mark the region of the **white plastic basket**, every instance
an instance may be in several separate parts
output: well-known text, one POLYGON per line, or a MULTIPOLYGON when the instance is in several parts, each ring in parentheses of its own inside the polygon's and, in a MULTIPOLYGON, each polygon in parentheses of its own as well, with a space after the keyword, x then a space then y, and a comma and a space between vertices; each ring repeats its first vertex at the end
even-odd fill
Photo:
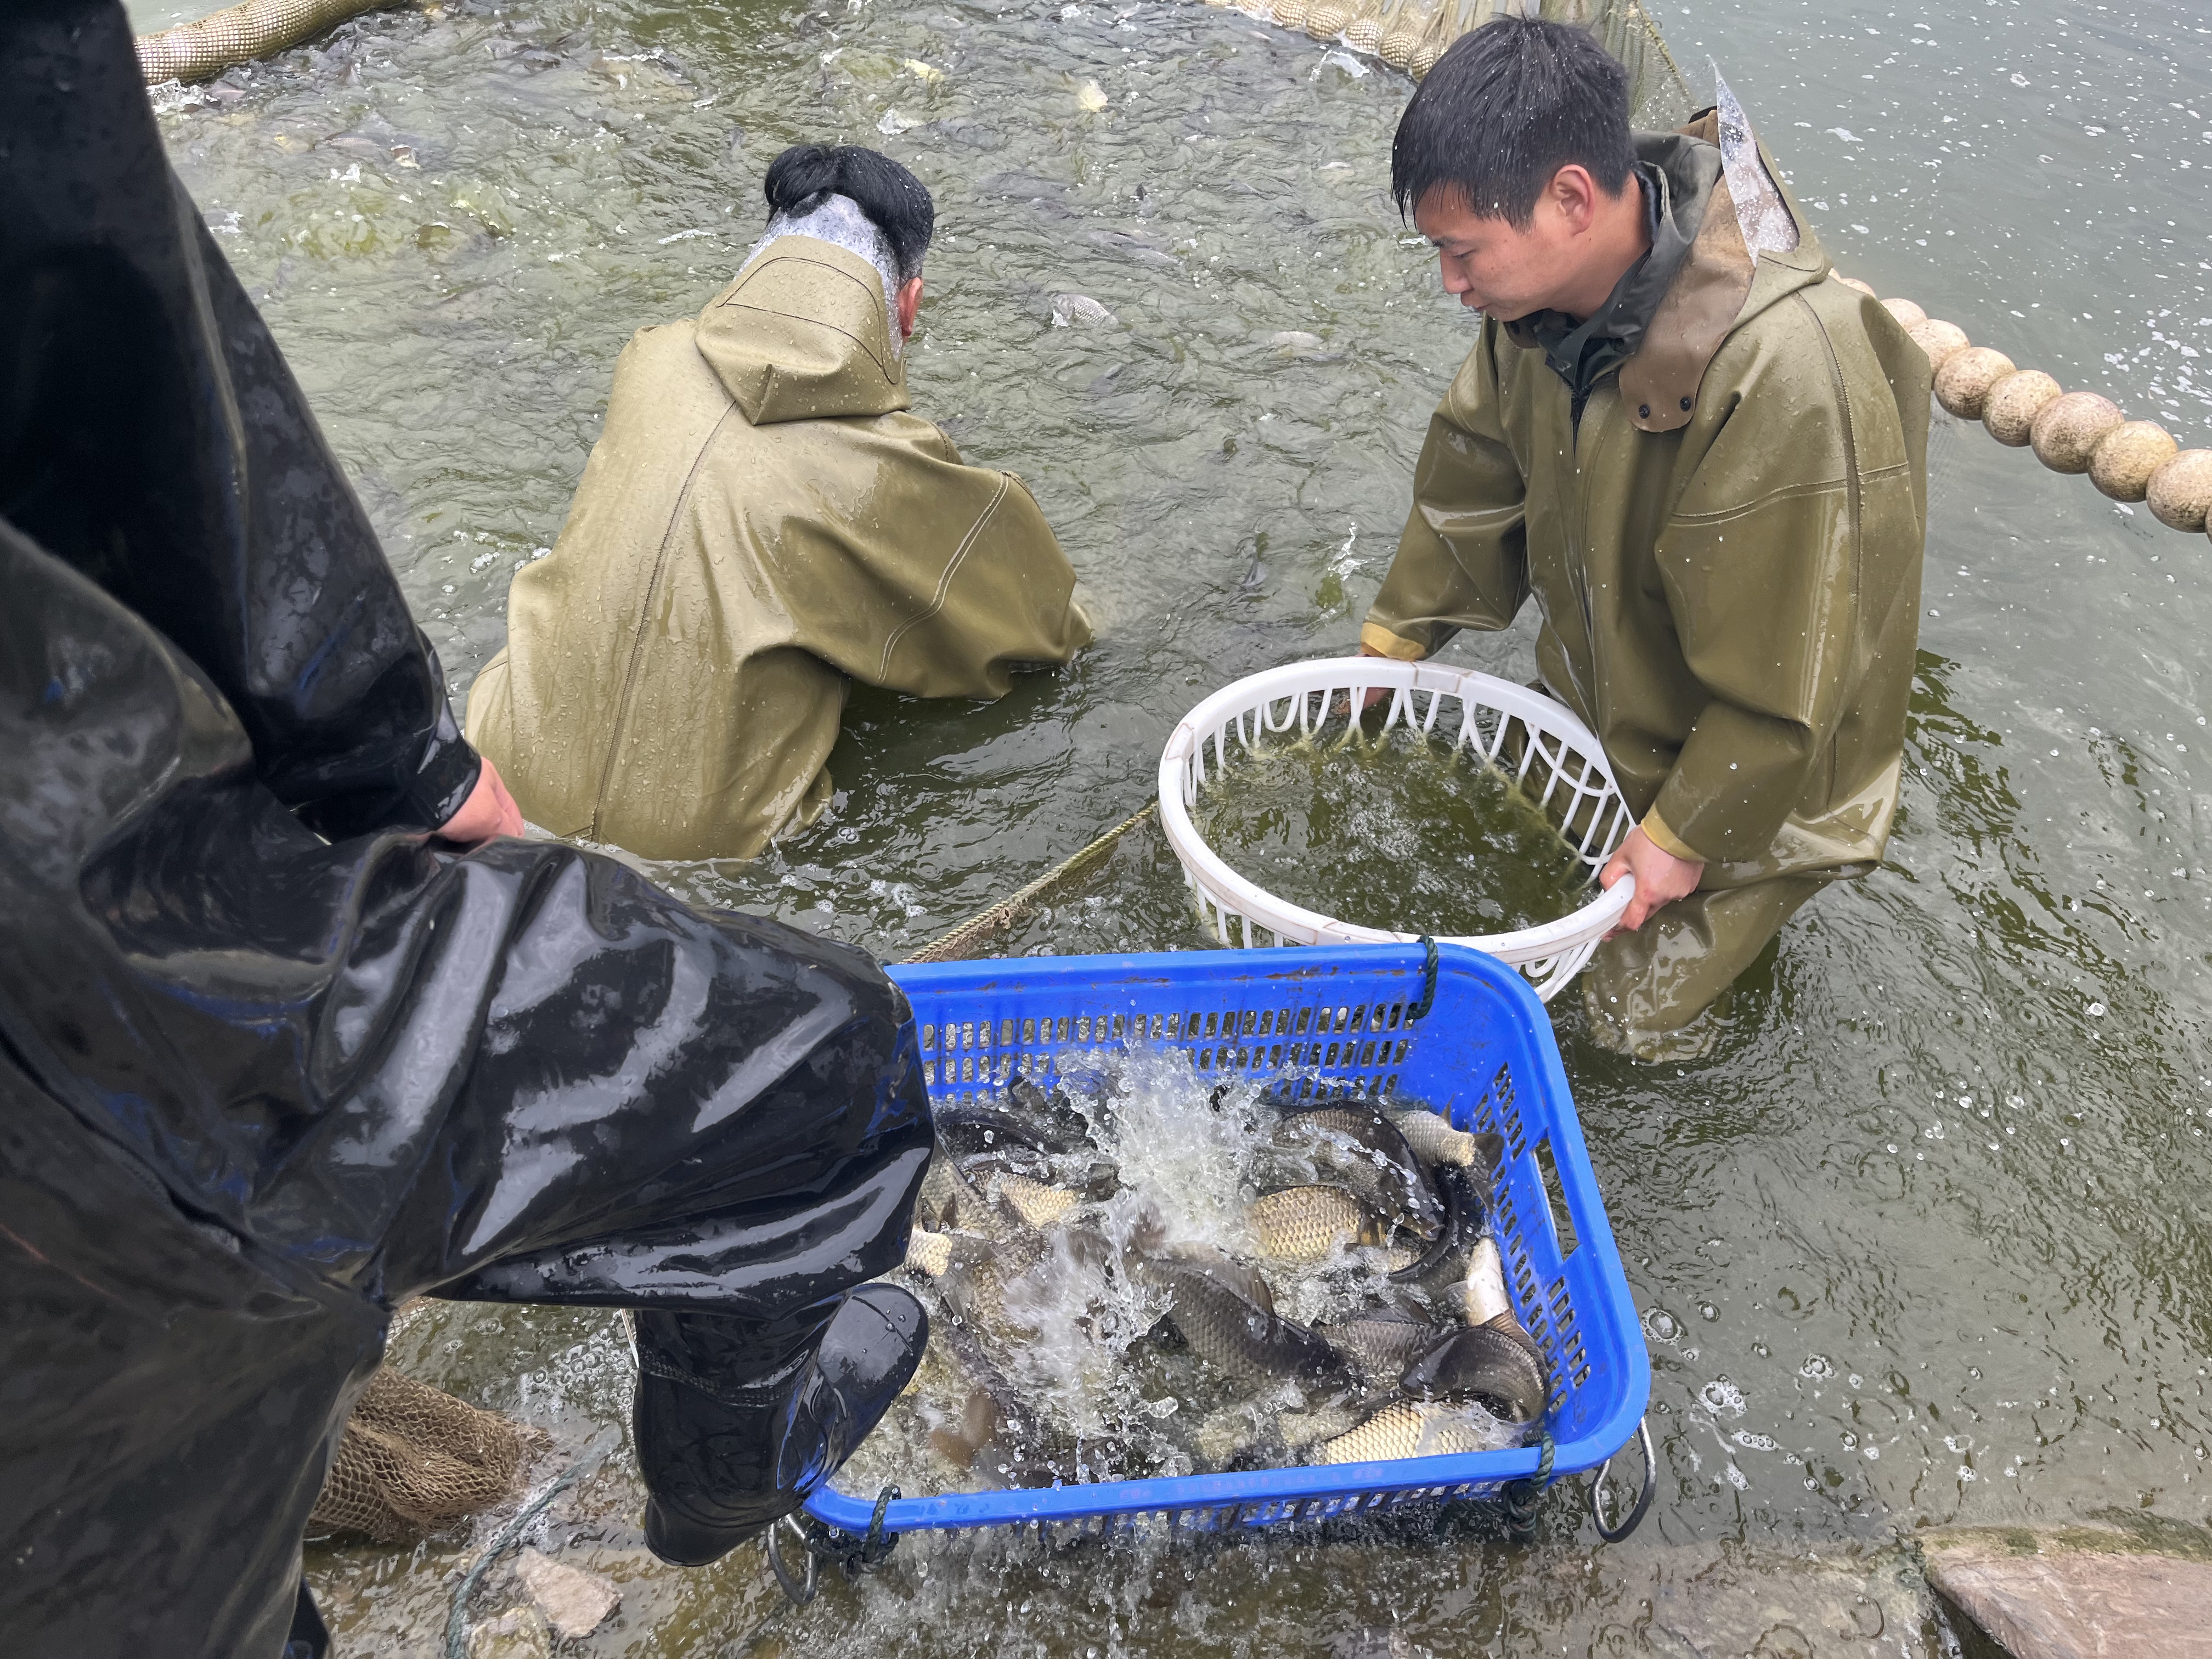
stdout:
MULTIPOLYGON (((1269 734, 1293 732, 1314 737, 1362 704, 1370 690, 1390 694, 1383 726, 1453 737, 1481 763, 1504 769, 1523 793, 1571 829, 1576 854, 1595 875, 1633 824, 1596 738, 1566 708, 1538 692, 1472 670, 1356 656, 1291 665, 1242 679, 1207 697, 1179 724, 1167 743, 1159 769, 1160 821, 1209 925, 1224 945, 1297 945, 1412 942, 1425 930, 1390 931, 1338 921, 1278 899, 1229 866, 1200 836, 1188 811, 1208 773, 1228 765, 1231 738, 1250 752, 1269 734), (1507 751, 1507 739, 1517 726, 1524 736, 1516 756, 1507 751)), ((1548 1001, 1577 974, 1633 897, 1633 878, 1628 877, 1565 918, 1510 933, 1452 939, 1520 968, 1541 998, 1548 1001)))

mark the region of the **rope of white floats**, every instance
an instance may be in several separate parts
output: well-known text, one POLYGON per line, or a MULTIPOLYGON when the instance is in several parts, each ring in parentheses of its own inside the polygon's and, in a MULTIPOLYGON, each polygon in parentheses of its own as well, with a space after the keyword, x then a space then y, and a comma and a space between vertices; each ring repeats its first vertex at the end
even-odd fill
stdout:
MULTIPOLYGON (((2048 469, 2066 474, 2087 474, 2098 490, 2118 502, 2146 503, 2159 522, 2185 533, 2208 533, 2208 509, 2212 509, 2212 449, 2182 450, 2177 440, 2155 422, 2130 419, 2111 400, 2094 392, 2066 392, 2056 379, 2041 370, 2020 368, 2002 351, 1972 343, 1964 331, 1951 322, 1929 318, 1922 307, 1906 298, 1880 300, 1926 354, 1934 371, 1934 394, 1945 410, 1962 419, 1978 420, 1998 442, 2014 447, 2028 447, 2048 469)), ((1837 280, 1878 300, 1875 289, 1860 280, 1838 275, 1837 280)))

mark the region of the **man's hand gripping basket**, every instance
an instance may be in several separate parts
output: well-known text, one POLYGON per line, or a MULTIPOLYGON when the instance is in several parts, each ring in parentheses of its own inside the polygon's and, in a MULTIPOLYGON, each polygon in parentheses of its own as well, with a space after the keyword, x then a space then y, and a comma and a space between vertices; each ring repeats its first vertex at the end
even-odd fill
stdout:
MULTIPOLYGON (((1425 934, 1416 916, 1406 932, 1370 927, 1334 919, 1277 898, 1231 868, 1200 837, 1188 810, 1208 776, 1275 734, 1320 735, 1332 725, 1346 725, 1371 691, 1383 693, 1382 730, 1401 726, 1454 740, 1478 763, 1499 767, 1525 795, 1547 811, 1594 876, 1634 825, 1596 738, 1569 710, 1542 694, 1476 671, 1357 656, 1291 665, 1238 680, 1200 702, 1176 728, 1162 756, 1158 783, 1161 823, 1211 926, 1224 945, 1301 945, 1413 942, 1425 934)), ((1568 916, 1514 932, 1451 939, 1519 967, 1547 1001, 1578 973, 1633 897, 1633 878, 1626 878, 1568 916)))

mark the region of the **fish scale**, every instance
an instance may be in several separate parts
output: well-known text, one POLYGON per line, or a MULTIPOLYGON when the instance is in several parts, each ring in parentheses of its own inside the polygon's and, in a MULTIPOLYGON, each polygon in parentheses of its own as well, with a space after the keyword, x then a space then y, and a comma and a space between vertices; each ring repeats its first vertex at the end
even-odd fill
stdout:
POLYGON ((1248 1206, 1247 1215, 1263 1255, 1291 1262, 1320 1262, 1344 1243, 1379 1244, 1384 1243, 1378 1224, 1350 1193, 1340 1188, 1310 1183, 1265 1194, 1248 1206))
POLYGON ((1522 1443, 1522 1432, 1479 1408, 1397 1399, 1382 1407, 1349 1432, 1322 1442, 1316 1449, 1315 1462, 1329 1465, 1488 1451, 1522 1443))

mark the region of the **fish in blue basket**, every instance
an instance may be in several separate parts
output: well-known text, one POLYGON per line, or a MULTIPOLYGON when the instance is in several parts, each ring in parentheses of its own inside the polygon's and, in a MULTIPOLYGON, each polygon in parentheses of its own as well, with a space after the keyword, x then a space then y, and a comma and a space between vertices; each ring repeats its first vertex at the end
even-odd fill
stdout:
POLYGON ((1407 1368, 1401 1380, 1401 1391, 1410 1399, 1435 1401, 1473 1401, 1481 1405, 1493 1415, 1511 1422, 1529 1422, 1542 1414, 1549 1391, 1541 1359, 1532 1341, 1487 1326, 1474 1326, 1452 1333, 1407 1368))
POLYGON ((1367 1379, 1394 1389, 1407 1367, 1434 1346, 1444 1331, 1433 1320, 1413 1310, 1395 1306, 1385 1306, 1367 1310, 1347 1319, 1316 1326, 1316 1332, 1345 1360, 1367 1379))
POLYGON ((1446 1117, 1425 1107, 1419 1106, 1392 1115, 1391 1120, 1416 1156, 1432 1166, 1466 1168, 1475 1164, 1477 1158, 1476 1134, 1452 1127, 1446 1117))
POLYGON ((1324 1183, 1305 1183, 1265 1194, 1246 1207, 1246 1218, 1263 1256, 1290 1263, 1317 1263, 1347 1245, 1382 1246, 1388 1242, 1388 1224, 1370 1212, 1347 1188, 1324 1183))
POLYGON ((1312 1458, 1318 1464, 1338 1464, 1505 1449, 1524 1443, 1527 1427, 1502 1421, 1478 1405, 1460 1405, 1401 1398, 1389 1401, 1346 1433, 1320 1442, 1312 1458))
POLYGON ((1288 1112, 1273 1127, 1268 1140, 1273 1150, 1301 1155, 1333 1182, 1342 1185, 1379 1218, 1423 1239, 1433 1238, 1444 1223, 1444 1202, 1434 1174, 1396 1124, 1373 1107, 1340 1104, 1288 1112))
POLYGON ((1164 1292, 1169 1304, 1168 1317, 1194 1352, 1231 1376, 1296 1376, 1318 1380, 1346 1375, 1344 1362, 1328 1343, 1310 1329, 1277 1314, 1268 1282, 1255 1269, 1237 1262, 1221 1252, 1190 1249, 1157 1256, 1139 1255, 1130 1265, 1137 1279, 1164 1292))

